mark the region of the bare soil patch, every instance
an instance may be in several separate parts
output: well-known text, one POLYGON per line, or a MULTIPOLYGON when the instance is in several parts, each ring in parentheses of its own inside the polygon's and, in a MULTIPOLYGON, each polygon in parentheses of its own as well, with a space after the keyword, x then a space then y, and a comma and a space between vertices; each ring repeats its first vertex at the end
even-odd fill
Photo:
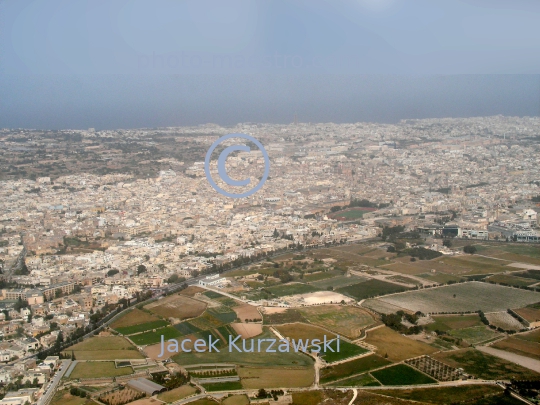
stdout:
POLYGON ((164 318, 174 318, 182 320, 183 319, 194 318, 200 316, 206 308, 206 304, 204 302, 178 294, 161 299, 146 306, 144 308, 164 318))
POLYGON ((137 308, 133 308, 132 310, 128 312, 123 316, 112 324, 111 327, 114 328, 123 327, 127 327, 160 320, 157 316, 141 310, 137 308))
POLYGON ((242 336, 242 339, 246 339, 249 338, 254 337, 262 333, 262 325, 260 324, 233 323, 231 325, 238 334, 242 336))
POLYGON ((180 294, 186 296, 190 297, 194 297, 197 293, 201 293, 205 291, 205 289, 200 287, 194 286, 188 286, 188 287, 180 292, 180 294))
POLYGON ((240 305, 232 308, 237 315, 238 318, 243 322, 247 319, 262 319, 261 315, 258 311, 256 307, 248 304, 242 304, 240 305))

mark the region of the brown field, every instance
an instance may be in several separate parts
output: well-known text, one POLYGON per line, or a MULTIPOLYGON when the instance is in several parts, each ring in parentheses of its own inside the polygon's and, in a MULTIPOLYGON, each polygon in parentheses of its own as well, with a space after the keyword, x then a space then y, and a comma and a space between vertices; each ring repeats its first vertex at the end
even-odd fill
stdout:
POLYGON ((540 265, 540 259, 524 255, 509 252, 505 252, 498 249, 488 249, 490 250, 483 251, 482 254, 506 260, 513 262, 519 262, 537 265, 540 265))
POLYGON ((112 328, 123 327, 127 327, 141 324, 156 321, 160 319, 154 315, 141 310, 137 308, 133 308, 133 309, 119 319, 114 322, 111 326, 112 328))
POLYGON ((238 367, 238 373, 241 379, 242 386, 247 389, 254 389, 263 388, 267 389, 272 388, 278 388, 301 387, 310 386, 314 380, 314 371, 312 368, 304 369, 266 368, 238 367))
POLYGON ((101 401, 111 405, 125 404, 135 400, 141 397, 142 393, 138 391, 132 389, 128 387, 120 391, 111 392, 99 397, 101 401))
POLYGON ((519 339, 524 340, 535 342, 540 342, 540 329, 534 329, 536 330, 530 332, 517 335, 514 336, 519 339))
POLYGON ((330 333, 323 329, 318 327, 302 323, 292 323, 278 326, 274 327, 284 336, 295 340, 302 339, 319 339, 323 341, 325 334, 329 340, 335 337, 335 334, 330 333))
POLYGON ((232 323, 231 325, 238 334, 242 336, 242 339, 246 339, 257 336, 257 335, 261 334, 263 330, 262 328, 262 324, 258 324, 232 323))
POLYGON ((417 266, 413 264, 403 263, 389 263, 389 264, 381 266, 379 266, 383 269, 386 269, 404 274, 415 275, 423 273, 425 273, 426 270, 417 266))
POLYGON ((200 293, 206 291, 205 289, 200 287, 194 286, 188 286, 187 288, 179 292, 179 294, 186 296, 191 297, 195 296, 195 294, 200 293))
POLYGON ((311 323, 322 326, 335 332, 338 334, 352 338, 360 337, 363 329, 376 323, 372 316, 366 311, 358 307, 334 305, 321 305, 319 306, 303 307, 298 309, 311 323))
POLYGON ((248 304, 242 304, 232 308, 237 315, 241 322, 244 322, 246 318, 247 319, 262 319, 261 315, 258 311, 256 307, 248 304))
POLYGON ((492 347, 499 349, 504 350, 524 356, 534 358, 540 360, 540 343, 525 340, 514 337, 509 337, 492 345, 492 347))
POLYGON ((156 314, 165 318, 170 318, 185 319, 198 317, 203 313, 206 308, 206 304, 198 300, 187 297, 179 294, 175 294, 152 303, 144 307, 156 314))
POLYGON ((438 350, 424 343, 410 339, 386 327, 383 327, 367 332, 366 342, 377 347, 376 353, 382 356, 388 355, 388 359, 394 361, 401 361, 406 359, 423 355, 428 355, 437 351, 438 350))
POLYGON ((461 275, 466 274, 487 274, 504 272, 508 270, 508 267, 504 266, 509 262, 471 255, 466 256, 444 257, 436 259, 456 268, 452 273, 461 275))
POLYGON ((514 310, 514 312, 515 312, 529 322, 535 322, 540 321, 540 309, 531 308, 525 307, 526 308, 522 308, 514 310))
POLYGON ((125 405, 160 405, 163 403, 162 402, 156 399, 151 397, 146 397, 148 398, 143 398, 129 403, 125 405))
POLYGON ((160 394, 159 393, 157 398, 162 401, 169 403, 174 402, 178 400, 189 396, 195 393, 196 389, 189 385, 184 385, 182 386, 160 394))

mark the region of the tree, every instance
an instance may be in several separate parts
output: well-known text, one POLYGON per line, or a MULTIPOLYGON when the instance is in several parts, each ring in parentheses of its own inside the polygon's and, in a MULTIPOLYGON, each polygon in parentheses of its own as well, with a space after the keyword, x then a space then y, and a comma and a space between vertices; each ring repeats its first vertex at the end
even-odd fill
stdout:
POLYGON ((447 240, 449 239, 443 241, 443 246, 444 246, 448 248, 449 248, 453 245, 452 244, 451 240, 447 240))
POLYGON ((468 245, 463 248, 463 250, 464 252, 470 254, 475 254, 477 250, 477 248, 473 245, 468 245))
POLYGON ((137 273, 138 275, 147 271, 146 265, 145 267, 143 264, 139 264, 141 265, 138 265, 137 269, 137 273))
POLYGON ((265 389, 261 388, 262 389, 259 389, 257 396, 257 398, 267 398, 268 395, 265 389))

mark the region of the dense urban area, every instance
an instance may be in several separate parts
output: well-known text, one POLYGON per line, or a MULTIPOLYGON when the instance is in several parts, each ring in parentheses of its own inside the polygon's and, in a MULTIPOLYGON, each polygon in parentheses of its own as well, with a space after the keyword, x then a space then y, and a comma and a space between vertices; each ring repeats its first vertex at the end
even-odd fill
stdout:
MULTIPOLYGON (((398 404, 431 403, 504 404, 540 403, 540 117, 494 117, 405 120, 395 124, 296 123, 288 125, 245 123, 230 127, 214 125, 120 130, 72 130, 0 129, 0 405, 97 403, 109 405, 191 404, 398 404), (215 192, 205 176, 204 161, 207 150, 220 136, 232 133, 248 134, 262 142, 270 158, 270 176, 261 190, 247 198, 233 199, 215 192), (281 339, 294 348, 300 339, 340 339, 340 351, 315 352, 312 347, 278 353, 229 352, 231 340, 240 336, 245 345, 250 338, 281 339), (197 352, 194 345, 174 350, 161 342, 187 339, 206 347, 217 338, 220 352, 197 352)), ((236 152, 226 160, 230 177, 259 182, 265 161, 256 147, 250 152, 236 152)), ((217 166, 214 160, 210 168, 216 180, 217 166)))

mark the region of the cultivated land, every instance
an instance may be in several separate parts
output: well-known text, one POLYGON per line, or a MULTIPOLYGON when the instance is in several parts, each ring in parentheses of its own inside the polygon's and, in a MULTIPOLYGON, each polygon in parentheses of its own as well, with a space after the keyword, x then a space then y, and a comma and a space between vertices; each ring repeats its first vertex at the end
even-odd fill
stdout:
POLYGON ((367 280, 365 278, 357 276, 352 276, 348 277, 339 275, 334 277, 312 282, 309 284, 320 289, 325 290, 329 287, 333 287, 335 290, 341 287, 344 287, 362 282, 367 280))
POLYGON ((180 294, 177 294, 161 299, 145 306, 146 309, 164 318, 174 318, 182 320, 183 319, 194 318, 200 316, 206 308, 206 303, 200 301, 180 294))
POLYGON ((372 377, 369 373, 363 374, 344 379, 328 385, 330 386, 341 387, 348 387, 371 386, 381 386, 381 384, 372 377))
POLYGON ((535 359, 540 360, 540 329, 538 329, 533 332, 511 336, 492 345, 492 347, 535 359))
POLYGON ((401 361, 406 359, 423 355, 428 355, 433 353, 437 350, 431 346, 421 342, 405 337, 398 333, 387 327, 381 327, 368 332, 365 342, 374 345, 377 349, 376 353, 382 356, 387 355, 389 360, 396 361, 401 361))
POLYGON ((479 315, 475 314, 471 315, 467 314, 468 315, 458 315, 436 316, 431 317, 435 321, 424 326, 429 331, 433 331, 437 330, 447 332, 451 330, 458 329, 473 327, 478 326, 484 326, 480 319, 479 315))
POLYGON ((468 373, 478 378, 495 380, 506 379, 521 379, 540 378, 540 374, 505 360, 486 354, 474 349, 461 349, 461 350, 446 352, 438 352, 431 356, 453 367, 457 368, 461 367, 468 373))
POLYGON ((130 338, 136 345, 141 346, 157 343, 161 342, 161 337, 163 334, 164 340, 179 338, 180 334, 177 329, 171 326, 167 326, 154 331, 150 331, 130 336, 130 338))
POLYGON ((314 380, 314 372, 313 368, 303 368, 299 369, 285 368, 273 368, 251 367, 238 367, 238 374, 241 379, 242 386, 247 389, 272 388, 306 387, 312 385, 314 380))
POLYGON ((357 345, 341 340, 340 343, 339 352, 337 349, 337 340, 329 344, 331 350, 324 351, 324 347, 321 343, 321 357, 328 363, 332 363, 340 361, 349 358, 355 357, 364 354, 368 352, 368 350, 357 345), (330 351, 334 349, 334 352, 330 351))
POLYGON ((91 404, 95 403, 91 400, 86 398, 82 398, 77 396, 72 396, 67 389, 65 390, 61 390, 56 392, 51 402, 52 405, 76 405, 91 404))
POLYGON ((226 398, 222 400, 222 405, 249 405, 250 403, 249 398, 245 395, 233 395, 231 396, 226 398))
POLYGON ((117 336, 96 336, 68 348, 63 352, 69 356, 72 352, 77 360, 106 360, 129 359, 139 359, 144 357, 127 339, 117 336))
POLYGON ((463 312, 480 310, 488 312, 504 311, 508 308, 519 308, 540 300, 540 293, 492 284, 480 282, 469 282, 451 285, 407 292, 379 298, 380 300, 414 312, 419 311, 426 313, 457 312, 463 312))
POLYGON ((261 319, 262 317, 260 313, 258 311, 256 307, 248 304, 242 304, 235 306, 232 308, 241 322, 244 322, 247 318, 248 320, 255 319, 261 319))
POLYGON ((167 403, 170 403, 189 396, 195 393, 196 389, 188 384, 183 386, 179 387, 166 392, 162 393, 158 395, 158 399, 167 403))
POLYGON ((126 367, 116 368, 114 362, 110 361, 90 361, 86 362, 78 362, 74 369, 68 378, 74 379, 83 378, 108 377, 113 377, 132 374, 133 372, 132 367, 126 367))
POLYGON ((403 286, 395 284, 374 279, 369 279, 369 280, 338 289, 337 292, 347 295, 358 300, 375 297, 377 296, 399 292, 405 291, 408 289, 403 286))
POLYGON ((111 323, 111 327, 115 329, 128 327, 151 322, 159 321, 161 319, 156 316, 150 313, 141 310, 137 308, 133 308, 112 324, 111 323))
MULTIPOLYGON (((181 365, 189 365, 215 363, 233 363, 246 366, 267 367, 277 366, 296 367, 303 367, 312 368, 313 364, 313 359, 305 354, 297 353, 291 347, 290 352, 285 352, 267 353, 266 349, 269 343, 262 341, 261 348, 261 352, 255 354, 250 352, 245 352, 240 338, 236 344, 242 352, 238 352, 233 346, 229 352, 229 348, 220 349, 220 353, 214 352, 208 352, 198 353, 194 352, 186 353, 182 353, 173 357, 174 361, 181 365)), ((257 339, 277 339, 274 334, 266 329, 261 335, 256 337, 253 345, 256 350, 257 339)), ((246 349, 250 349, 252 343, 248 340, 246 343, 246 349)), ((277 348, 277 342, 274 348, 277 348)))
POLYGON ((292 323, 274 327, 284 336, 295 340, 302 339, 323 339, 326 334, 327 339, 333 339, 336 335, 323 329, 316 326, 310 325, 303 323, 292 323))
POLYGON ((409 389, 405 390, 399 389, 389 390, 381 390, 376 392, 384 395, 409 400, 439 404, 459 403, 463 402, 468 403, 475 400, 479 400, 490 395, 499 394, 503 391, 499 386, 491 385, 468 385, 470 386, 452 387, 439 387, 429 388, 409 389))
POLYGON ((277 297, 294 295, 299 294, 303 294, 318 291, 319 289, 314 287, 310 285, 299 283, 289 283, 291 284, 280 285, 278 286, 268 287, 267 290, 277 297))
POLYGON ((331 365, 320 370, 320 383, 328 383, 364 373, 367 371, 375 369, 389 365, 392 362, 374 354, 334 365, 331 365))
POLYGON ((515 309, 514 311, 519 315, 529 322, 536 322, 540 321, 540 309, 536 308, 528 307, 523 308, 515 309))
POLYGON ((450 335, 462 339, 468 343, 472 345, 478 344, 483 342, 487 342, 493 340, 502 336, 501 334, 492 330, 486 326, 482 325, 483 326, 478 326, 467 328, 453 330, 449 332, 450 335))
POLYGON ((295 309, 286 309, 288 310, 277 312, 265 313, 263 317, 264 324, 280 324, 296 322, 305 322, 306 320, 299 310, 295 309))
POLYGON ((362 335, 362 330, 376 322, 371 315, 361 308, 349 306, 333 305, 322 305, 318 306, 304 307, 299 309, 303 316, 310 322, 317 325, 322 326, 340 335, 346 336, 350 338, 356 338, 362 335))
POLYGON ((491 324, 497 327, 499 327, 505 330, 510 330, 519 331, 525 328, 520 322, 506 311, 501 312, 497 312, 484 314, 491 324))
POLYGON ((437 383, 437 381, 415 369, 404 364, 400 364, 393 366, 371 372, 371 375, 384 385, 409 385, 437 383))

